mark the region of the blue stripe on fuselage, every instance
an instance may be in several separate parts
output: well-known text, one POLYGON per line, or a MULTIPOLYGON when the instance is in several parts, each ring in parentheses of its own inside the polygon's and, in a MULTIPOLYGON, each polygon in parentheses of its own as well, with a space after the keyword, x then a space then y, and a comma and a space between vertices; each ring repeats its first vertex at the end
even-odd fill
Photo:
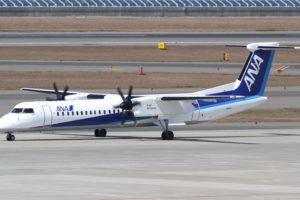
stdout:
MULTIPOLYGON (((115 113, 117 114, 104 115, 100 116, 96 116, 88 118, 76 120, 65 122, 54 124, 50 126, 56 128, 62 127, 66 127, 85 126, 90 126, 119 124, 122 120, 123 114, 121 113, 115 113)), ((201 100, 197 100, 199 107, 193 104, 196 108, 197 109, 205 109, 224 105, 229 104, 240 102, 253 99, 259 98, 262 96, 249 96, 251 97, 247 97, 244 99, 216 99, 214 102, 210 101, 201 100)), ((136 120, 132 117, 126 117, 126 122, 131 122, 136 120)), ((135 119, 138 121, 146 119, 150 119, 152 117, 139 117, 135 119)))
MULTIPOLYGON (((121 122, 122 120, 123 114, 121 113, 117 113, 115 114, 105 115, 92 117, 88 118, 70 121, 61 123, 53 124, 50 126, 55 127, 63 127, 82 126, 93 126, 111 124, 117 124, 121 122)), ((126 121, 126 122, 130 122, 135 121, 135 120, 133 117, 125 117, 126 121)), ((137 117, 136 120, 137 121, 150 118, 152 117, 137 117)))

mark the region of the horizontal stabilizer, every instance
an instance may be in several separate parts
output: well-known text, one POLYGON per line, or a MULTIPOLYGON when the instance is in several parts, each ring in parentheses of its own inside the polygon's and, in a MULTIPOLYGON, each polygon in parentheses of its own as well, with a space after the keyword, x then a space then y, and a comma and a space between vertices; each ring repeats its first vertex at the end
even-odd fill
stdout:
POLYGON ((262 42, 258 43, 251 43, 246 45, 232 44, 225 45, 225 46, 230 47, 245 47, 252 52, 259 49, 294 49, 299 50, 300 48, 300 47, 290 46, 283 46, 278 43, 280 42, 262 42))

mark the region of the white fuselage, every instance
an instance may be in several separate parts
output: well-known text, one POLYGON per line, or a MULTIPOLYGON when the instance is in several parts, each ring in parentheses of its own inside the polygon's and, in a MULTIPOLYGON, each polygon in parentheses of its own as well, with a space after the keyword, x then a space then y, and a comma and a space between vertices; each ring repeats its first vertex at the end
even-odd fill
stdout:
POLYGON ((57 101, 43 101, 27 102, 21 103, 15 106, 16 111, 4 115, 0 120, 0 130, 3 132, 15 132, 38 131, 61 130, 91 129, 100 128, 120 127, 122 119, 125 117, 125 126, 141 126, 158 125, 159 120, 167 119, 170 125, 174 124, 193 124, 213 120, 245 110, 256 106, 267 100, 267 97, 254 96, 249 98, 238 100, 233 100, 222 102, 209 102, 203 105, 198 101, 190 101, 168 102, 158 104, 151 101, 145 101, 145 104, 137 106, 134 118, 126 116, 121 110, 114 108, 117 102, 112 98, 108 98, 97 100, 79 100, 57 101), (33 109, 33 112, 24 112, 24 109, 33 109), (167 113, 161 113, 162 108, 165 110, 171 110, 167 113))

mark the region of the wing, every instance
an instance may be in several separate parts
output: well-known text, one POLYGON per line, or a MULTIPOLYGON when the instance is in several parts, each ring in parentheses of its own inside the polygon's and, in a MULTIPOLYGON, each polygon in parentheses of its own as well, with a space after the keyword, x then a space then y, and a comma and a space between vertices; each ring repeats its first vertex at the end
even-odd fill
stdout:
MULTIPOLYGON (((79 92, 71 91, 67 91, 66 96, 66 100, 70 100, 89 99, 104 99, 104 97, 108 94, 101 94, 89 93, 79 92)), ((32 88, 21 88, 20 90, 24 91, 28 91, 40 93, 49 94, 56 94, 55 90, 48 89, 32 88)), ((58 92, 61 96, 64 92, 63 90, 58 90, 58 92)))
POLYGON ((242 99, 245 97, 243 96, 225 95, 209 95, 205 96, 164 96, 160 97, 160 100, 165 101, 180 101, 197 100, 199 99, 203 100, 220 99, 242 99))
POLYGON ((167 117, 165 118, 173 117, 176 115, 182 115, 193 112, 195 110, 195 106, 193 104, 193 100, 205 100, 228 99, 241 99, 245 96, 223 95, 207 95, 191 96, 187 94, 182 95, 168 95, 150 96, 146 96, 134 99, 135 102, 138 102, 138 106, 134 107, 134 112, 135 116, 139 116, 140 117, 145 116, 149 116, 161 118, 167 117))
MULTIPOLYGON (((22 88, 19 90, 28 91, 40 93, 49 94, 56 94, 55 90, 49 89, 32 88, 22 88)), ((78 92, 67 91, 67 95, 79 94, 78 93, 78 92)), ((60 94, 63 94, 64 91, 60 90, 58 90, 59 95, 60 94)))

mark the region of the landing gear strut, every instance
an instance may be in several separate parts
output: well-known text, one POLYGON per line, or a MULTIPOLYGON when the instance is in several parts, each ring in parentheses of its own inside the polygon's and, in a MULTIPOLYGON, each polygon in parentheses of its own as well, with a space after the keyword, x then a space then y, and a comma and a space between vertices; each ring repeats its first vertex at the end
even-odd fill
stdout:
POLYGON ((171 131, 170 131, 168 127, 168 123, 169 123, 167 119, 165 120, 161 120, 159 121, 161 126, 164 130, 162 133, 161 138, 164 140, 173 140, 174 138, 174 133, 171 131))
POLYGON ((11 133, 7 133, 6 140, 9 141, 14 141, 15 140, 15 136, 11 133))
POLYGON ((94 133, 95 137, 106 137, 107 133, 106 129, 95 129, 94 133))

